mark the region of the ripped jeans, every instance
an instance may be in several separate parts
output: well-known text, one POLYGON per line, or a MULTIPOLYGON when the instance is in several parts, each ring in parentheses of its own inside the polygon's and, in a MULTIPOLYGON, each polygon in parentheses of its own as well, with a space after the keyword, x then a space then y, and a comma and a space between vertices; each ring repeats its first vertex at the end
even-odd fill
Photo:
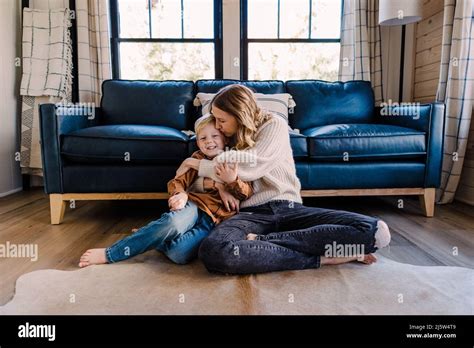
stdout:
POLYGON ((249 274, 275 271, 320 268, 320 256, 327 256, 328 247, 336 245, 354 245, 359 247, 367 254, 376 252, 375 237, 378 219, 356 213, 312 207, 307 207, 301 204, 289 201, 275 200, 258 206, 241 209, 240 213, 221 223, 214 228, 211 233, 201 244, 199 251, 199 257, 209 271, 224 273, 241 274, 249 274), (249 232, 257 235, 257 240, 245 240, 249 232))
POLYGON ((155 249, 162 252, 172 261, 179 264, 185 264, 196 258, 198 253, 198 249, 201 242, 210 232, 215 225, 211 217, 197 207, 195 203, 188 201, 183 209, 172 211, 162 214, 160 218, 151 222, 139 229, 134 233, 106 248, 106 258, 108 263, 112 263, 124 260, 149 250, 155 249))

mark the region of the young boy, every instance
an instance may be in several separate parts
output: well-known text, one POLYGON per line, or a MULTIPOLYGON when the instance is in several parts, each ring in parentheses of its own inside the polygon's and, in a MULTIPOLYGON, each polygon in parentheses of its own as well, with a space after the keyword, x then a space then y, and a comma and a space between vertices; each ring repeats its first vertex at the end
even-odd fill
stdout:
MULTIPOLYGON (((206 237, 216 224, 234 215, 236 211, 230 211, 225 208, 220 195, 226 191, 239 200, 244 200, 250 197, 252 190, 251 184, 243 182, 237 177, 237 165, 232 166, 226 166, 220 176, 224 183, 215 185, 213 189, 204 193, 198 193, 186 192, 198 176, 197 171, 192 169, 168 182, 169 204, 170 212, 165 213, 158 219, 139 229, 133 234, 115 243, 110 247, 98 249, 89 249, 80 258, 79 267, 84 267, 95 264, 113 263, 124 260, 149 250, 155 249, 164 253, 175 263, 184 264, 197 257, 197 251, 202 240, 206 237)), ((223 134, 215 128, 215 119, 211 116, 205 116, 196 121, 195 127, 198 149, 191 157, 198 159, 212 159, 224 150, 225 138, 223 134)))

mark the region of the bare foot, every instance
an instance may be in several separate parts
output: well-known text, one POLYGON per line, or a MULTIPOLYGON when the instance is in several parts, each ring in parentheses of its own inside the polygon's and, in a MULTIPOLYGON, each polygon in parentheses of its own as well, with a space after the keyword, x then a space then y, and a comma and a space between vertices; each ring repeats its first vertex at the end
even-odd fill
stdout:
POLYGON ((81 257, 80 259, 79 266, 81 268, 96 264, 103 264, 107 263, 105 248, 100 248, 102 249, 90 249, 85 252, 81 257))
POLYGON ((130 230, 132 231, 130 232, 134 233, 139 230, 137 229, 139 228, 134 228, 130 230))
POLYGON ((355 256, 353 257, 336 257, 332 258, 326 257, 321 257, 321 265, 335 265, 356 261, 369 265, 377 261, 376 255, 372 254, 367 254, 362 257, 355 256))
POLYGON ((256 240, 257 236, 257 234, 249 233, 246 238, 248 240, 256 240))

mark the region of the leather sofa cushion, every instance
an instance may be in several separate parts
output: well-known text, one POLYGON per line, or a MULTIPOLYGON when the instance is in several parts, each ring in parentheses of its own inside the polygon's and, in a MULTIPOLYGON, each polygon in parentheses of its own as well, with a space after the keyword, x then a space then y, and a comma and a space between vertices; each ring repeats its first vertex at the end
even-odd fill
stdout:
POLYGON ((61 141, 61 153, 64 158, 72 162, 81 163, 113 163, 126 165, 135 163, 156 164, 162 164, 179 163, 188 156, 188 136, 173 128, 161 126, 127 125, 108 125, 86 128, 63 135, 61 141), (129 152, 129 161, 124 160, 129 152))
POLYGON ((308 149, 307 138, 305 135, 296 133, 292 131, 290 131, 290 144, 292 148, 293 154, 295 161, 299 161, 308 160, 308 149))
POLYGON ((373 160, 377 159, 381 160, 397 158, 410 158, 425 157, 426 153, 425 140, 425 132, 415 130, 408 128, 396 126, 375 124, 337 124, 312 128, 303 132, 308 138, 308 144, 309 158, 321 161, 344 161, 344 153, 348 154, 348 160, 373 160))
POLYGON ((339 163, 335 162, 295 162, 297 175, 300 180, 303 190, 340 189, 388 188, 415 188, 424 187, 425 177, 425 164, 417 162, 413 160, 398 160, 394 161, 377 161, 355 162, 357 161, 339 163))
POLYGON ((192 125, 194 121, 194 108, 192 104, 194 97, 194 85, 192 81, 139 81, 117 80, 107 80, 102 84, 103 96, 101 102, 102 112, 101 119, 101 123, 106 124, 135 124, 165 126, 179 130, 192 129, 192 125))
POLYGON ((374 116, 374 95, 369 81, 330 82, 315 80, 294 80, 285 82, 287 91, 293 98, 296 104, 293 113, 289 115, 290 127, 302 130, 330 124, 355 123, 370 123, 374 116))

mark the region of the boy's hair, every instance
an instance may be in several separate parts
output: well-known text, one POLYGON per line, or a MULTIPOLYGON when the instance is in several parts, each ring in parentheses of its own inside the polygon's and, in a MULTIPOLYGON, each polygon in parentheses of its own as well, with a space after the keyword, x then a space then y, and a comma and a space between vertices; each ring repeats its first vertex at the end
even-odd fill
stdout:
POLYGON ((210 124, 213 124, 215 127, 215 117, 210 114, 206 114, 198 119, 195 123, 195 127, 194 125, 196 135, 206 126, 210 124))

